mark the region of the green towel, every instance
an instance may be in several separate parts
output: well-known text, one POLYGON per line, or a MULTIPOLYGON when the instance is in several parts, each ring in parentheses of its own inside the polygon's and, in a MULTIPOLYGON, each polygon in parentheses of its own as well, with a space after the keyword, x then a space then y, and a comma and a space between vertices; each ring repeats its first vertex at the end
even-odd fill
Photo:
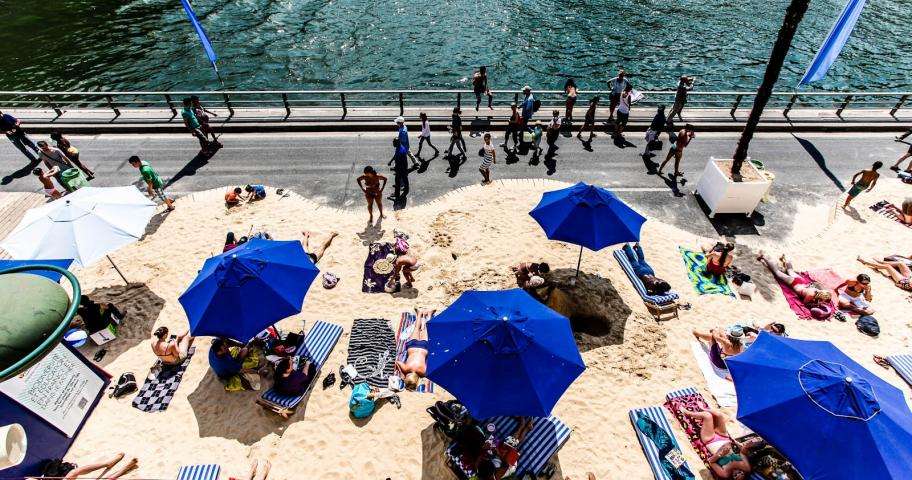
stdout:
POLYGON ((681 247, 679 247, 689 279, 699 294, 719 294, 735 296, 728 284, 724 276, 717 278, 705 275, 707 259, 703 253, 691 251, 681 247))

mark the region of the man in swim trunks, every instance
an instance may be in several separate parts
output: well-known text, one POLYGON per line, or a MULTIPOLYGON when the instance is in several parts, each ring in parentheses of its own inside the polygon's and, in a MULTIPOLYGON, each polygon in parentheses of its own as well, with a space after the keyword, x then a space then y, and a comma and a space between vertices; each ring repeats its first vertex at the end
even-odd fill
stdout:
POLYGON ((872 299, 870 283, 870 277, 865 274, 859 274, 855 280, 847 280, 834 289, 838 294, 838 304, 841 309, 849 310, 862 315, 873 315, 874 310, 869 303, 872 299))
POLYGON ((427 358, 429 346, 426 325, 427 320, 433 317, 435 310, 416 310, 417 319, 412 332, 404 346, 407 355, 406 362, 396 361, 396 366, 403 378, 406 388, 410 390, 416 389, 420 380, 425 376, 427 367, 427 358))
POLYGON ((314 263, 317 264, 322 258, 334 239, 339 234, 336 232, 330 232, 329 237, 317 248, 311 251, 309 245, 309 241, 312 234, 307 231, 303 231, 302 234, 304 238, 303 246, 304 250, 314 263))
POLYGON ((387 178, 377 173, 374 168, 370 166, 366 166, 363 170, 363 175, 358 177, 356 181, 359 187, 364 192, 369 213, 369 223, 373 223, 373 205, 376 204, 379 210, 381 219, 385 218, 382 205, 382 193, 387 183, 387 178))
POLYGON ((852 186, 849 191, 842 209, 847 209, 854 198, 859 195, 862 191, 866 191, 870 192, 876 184, 879 177, 878 169, 882 167, 883 163, 878 161, 873 164, 871 170, 863 170, 856 173, 851 180, 852 186))
POLYGON ((179 365, 186 359, 189 354, 189 350, 193 343, 194 339, 189 333, 189 331, 182 334, 173 339, 169 339, 169 329, 166 327, 160 327, 154 332, 151 346, 153 351, 163 364, 168 365, 179 365))

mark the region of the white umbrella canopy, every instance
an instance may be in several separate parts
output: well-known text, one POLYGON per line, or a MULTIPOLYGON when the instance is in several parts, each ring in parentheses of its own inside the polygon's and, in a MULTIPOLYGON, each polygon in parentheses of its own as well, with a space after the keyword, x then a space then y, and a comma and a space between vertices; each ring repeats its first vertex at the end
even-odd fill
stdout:
POLYGON ((26 260, 39 259, 73 259, 79 266, 87 266, 121 247, 136 241, 143 236, 147 224, 155 213, 156 205, 136 188, 132 186, 103 188, 99 187, 84 187, 64 197, 37 208, 30 209, 14 230, 0 244, 13 258, 26 260))

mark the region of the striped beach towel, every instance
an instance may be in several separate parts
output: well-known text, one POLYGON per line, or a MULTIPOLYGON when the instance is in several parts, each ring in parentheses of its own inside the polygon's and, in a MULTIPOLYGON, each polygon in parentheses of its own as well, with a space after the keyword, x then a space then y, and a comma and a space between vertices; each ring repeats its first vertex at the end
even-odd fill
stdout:
MULTIPOLYGON (((417 318, 415 314, 411 312, 403 312, 400 320, 399 327, 396 333, 396 349, 397 347, 396 361, 405 362, 407 358, 407 352, 405 345, 415 328, 417 328, 417 318)), ((434 393, 434 384, 429 378, 422 378, 418 386, 415 391, 422 393, 434 393)), ((404 376, 397 370, 399 377, 399 389, 402 390, 406 388, 402 377, 404 376)))
POLYGON ((694 479, 695 477, 686 461, 676 440, 665 412, 658 406, 630 410, 629 417, 632 425, 656 480, 663 480, 694 479), (679 467, 675 467, 675 463, 682 462, 679 467))
POLYGON ((384 388, 388 387, 388 378, 394 374, 394 361, 396 354, 396 346, 395 335, 386 319, 354 319, 349 342, 349 347, 347 363, 355 367, 359 376, 355 379, 355 383, 366 382, 373 387, 384 388))
MULTIPOLYGON (((554 416, 544 418, 535 418, 531 429, 517 447, 519 454, 519 458, 514 475, 518 478, 527 472, 536 475, 542 471, 549 460, 556 454, 569 438, 572 430, 558 418, 554 416)), ((505 436, 513 433, 519 425, 515 417, 496 417, 488 420, 494 423, 500 435, 505 436)))
POLYGON ((707 261, 706 256, 702 253, 689 250, 682 247, 679 247, 687 273, 688 278, 698 293, 702 294, 720 294, 735 297, 724 276, 708 276, 704 274, 706 269, 707 261))
POLYGON ((178 472, 177 479, 175 480, 217 480, 220 472, 220 466, 216 464, 200 464, 198 465, 181 466, 178 472))
POLYGON ((908 384, 912 387, 912 354, 902 354, 900 355, 887 356, 885 359, 903 379, 908 384))

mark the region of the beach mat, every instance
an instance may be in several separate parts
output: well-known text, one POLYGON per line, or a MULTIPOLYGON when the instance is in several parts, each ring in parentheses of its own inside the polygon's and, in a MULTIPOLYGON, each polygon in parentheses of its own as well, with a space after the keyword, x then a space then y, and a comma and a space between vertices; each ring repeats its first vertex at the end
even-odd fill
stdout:
POLYGON ((721 407, 733 407, 737 405, 737 398, 735 390, 734 383, 726 378, 727 371, 718 368, 710 361, 708 348, 701 342, 694 340, 691 343, 691 349, 698 366, 706 381, 708 389, 721 407))
MULTIPOLYGON (((785 297, 790 308, 799 318, 809 320, 813 319, 810 311, 798 297, 796 293, 787 285, 782 282, 777 278, 776 281, 785 297)), ((811 283, 815 282, 807 272, 798 272, 798 276, 807 282, 811 283)), ((837 311, 831 301, 831 307, 833 312, 837 311)))
POLYGON ((350 333, 347 363, 355 367, 358 373, 355 383, 366 382, 373 387, 384 388, 388 387, 388 378, 394 374, 394 361, 396 354, 395 334, 386 319, 355 319, 350 333))
MULTIPOLYGON (((414 330, 417 326, 417 318, 415 314, 411 312, 403 312, 396 335, 396 349, 397 347, 396 361, 405 362, 407 358, 407 352, 405 348, 405 344, 414 330)), ((434 393, 434 383, 426 377, 421 379, 415 391, 422 393, 434 393)), ((399 389, 405 389, 405 385, 401 374, 397 368, 397 373, 399 377, 399 389)))
POLYGON ((889 202, 884 200, 874 204, 870 206, 870 209, 880 215, 890 219, 908 228, 912 228, 912 225, 907 224, 903 223, 899 216, 896 213, 894 209, 898 209, 899 208, 889 202))
POLYGON ((693 388, 680 389, 669 393, 666 397, 665 407, 671 412, 673 417, 678 421, 687 436, 690 443, 708 469, 709 467, 708 460, 712 455, 700 439, 700 431, 702 423, 696 419, 688 418, 682 411, 682 407, 692 411, 704 411, 709 410, 709 406, 703 396, 693 388))
POLYGON ((703 275, 706 268, 707 261, 704 254, 679 247, 688 277, 697 292, 701 294, 720 294, 735 297, 724 275, 718 277, 703 275))
POLYGON ((386 259, 387 255, 393 253, 393 246, 388 243, 371 243, 368 247, 368 255, 364 265, 364 273, 362 285, 362 292, 367 293, 385 293, 384 286, 392 274, 393 270, 393 264, 386 259))
POLYGON ((195 347, 190 347, 187 357, 180 365, 168 366, 163 364, 160 360, 156 362, 147 378, 132 403, 135 408, 145 412, 154 412, 163 411, 167 409, 180 384, 183 375, 190 363, 192 357, 195 352, 195 347))

